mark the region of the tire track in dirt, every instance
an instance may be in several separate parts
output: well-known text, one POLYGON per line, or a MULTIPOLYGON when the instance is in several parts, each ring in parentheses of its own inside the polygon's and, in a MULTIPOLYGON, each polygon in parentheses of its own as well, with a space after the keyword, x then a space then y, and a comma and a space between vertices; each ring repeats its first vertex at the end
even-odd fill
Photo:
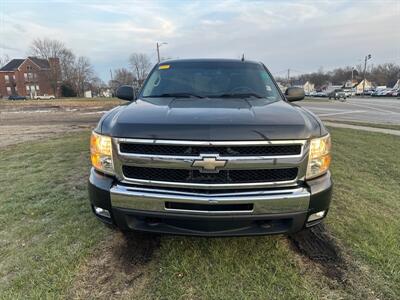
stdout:
POLYGON ((157 235, 145 234, 136 232, 122 233, 116 230, 110 238, 100 244, 98 248, 93 251, 90 258, 81 267, 70 289, 68 298, 77 299, 107 299, 134 298, 142 293, 149 279, 148 265, 152 260, 154 251, 159 248, 161 238, 157 235))
POLYGON ((351 256, 330 233, 323 223, 318 225, 294 234, 288 235, 289 245, 299 256, 306 272, 313 276, 325 276, 328 280, 328 286, 334 290, 345 290, 354 297, 365 299, 377 299, 377 293, 368 286, 368 279, 365 275, 365 270, 362 271, 361 268, 351 256))

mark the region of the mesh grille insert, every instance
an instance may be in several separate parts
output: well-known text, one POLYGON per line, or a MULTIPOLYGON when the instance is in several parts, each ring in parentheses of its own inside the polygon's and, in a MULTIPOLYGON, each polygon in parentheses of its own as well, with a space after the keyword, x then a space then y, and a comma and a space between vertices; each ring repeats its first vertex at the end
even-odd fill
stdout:
POLYGON ((292 155, 297 155, 301 153, 302 144, 286 145, 258 145, 230 146, 205 146, 173 145, 136 144, 128 143, 120 143, 120 152, 125 153, 145 154, 154 155, 164 155, 187 156, 197 156, 201 154, 211 153, 223 156, 269 156, 292 155))
POLYGON ((176 169, 148 168, 129 166, 123 166, 122 169, 125 177, 133 179, 137 179, 158 181, 173 182, 213 184, 238 183, 274 182, 294 180, 297 176, 298 170, 297 168, 267 169, 239 170, 223 170, 217 173, 202 173, 198 170, 176 169))

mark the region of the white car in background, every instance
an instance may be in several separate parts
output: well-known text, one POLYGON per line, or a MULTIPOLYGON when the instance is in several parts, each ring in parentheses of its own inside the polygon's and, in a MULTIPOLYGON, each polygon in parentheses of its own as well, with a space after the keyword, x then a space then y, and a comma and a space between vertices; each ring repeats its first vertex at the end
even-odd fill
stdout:
POLYGON ((345 89, 344 91, 346 98, 348 98, 352 96, 353 95, 352 90, 348 89, 345 89))
POLYGON ((50 95, 44 94, 46 95, 39 95, 34 97, 34 99, 39 100, 51 100, 55 99, 55 96, 54 95, 50 95))

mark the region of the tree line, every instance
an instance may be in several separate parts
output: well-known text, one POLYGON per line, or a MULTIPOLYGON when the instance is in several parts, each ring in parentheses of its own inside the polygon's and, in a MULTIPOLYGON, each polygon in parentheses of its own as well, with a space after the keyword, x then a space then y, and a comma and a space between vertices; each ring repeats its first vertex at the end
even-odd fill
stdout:
MULTIPOLYGON (((61 94, 64 96, 75 96, 82 97, 87 89, 99 94, 101 88, 107 88, 106 84, 95 74, 94 70, 89 58, 84 56, 78 56, 61 41, 54 39, 45 39, 36 39, 32 41, 28 51, 29 55, 48 60, 51 58, 59 58, 59 66, 51 68, 48 78, 55 94, 58 86, 61 86, 61 94)), ((114 92, 118 86, 125 84, 137 86, 141 86, 148 74, 152 65, 149 56, 142 53, 134 53, 129 56, 128 63, 129 68, 122 68, 111 71, 111 79, 107 84, 114 92)), ((0 68, 10 61, 9 55, 5 54, 0 56, 0 68)))
POLYGON ((129 68, 122 68, 114 69, 111 73, 111 79, 109 82, 109 86, 114 92, 118 86, 123 85, 132 85, 137 88, 141 86, 145 80, 151 68, 152 64, 150 59, 148 55, 143 53, 134 53, 129 56, 128 62, 129 68))
MULTIPOLYGON (((362 81, 364 77, 363 66, 359 65, 353 68, 349 66, 334 69, 326 72, 321 68, 316 72, 294 76, 288 80, 287 78, 277 77, 278 81, 288 84, 292 84, 295 82, 300 82, 304 83, 308 81, 314 84, 318 88, 331 83, 335 85, 342 85, 351 80, 358 82, 362 81)), ((372 65, 367 68, 365 76, 367 80, 378 86, 382 86, 393 87, 400 77, 400 65, 393 63, 383 63, 385 64, 372 65)))

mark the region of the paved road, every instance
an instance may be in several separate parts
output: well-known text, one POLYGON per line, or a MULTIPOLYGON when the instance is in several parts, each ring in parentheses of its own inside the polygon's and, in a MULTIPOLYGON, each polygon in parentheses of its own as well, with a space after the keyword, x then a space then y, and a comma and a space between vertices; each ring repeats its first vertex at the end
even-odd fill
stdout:
POLYGON ((298 102, 298 104, 314 112, 323 120, 331 120, 340 121, 340 120, 365 122, 380 123, 400 124, 400 99, 390 98, 368 98, 364 99, 358 98, 348 99, 344 102, 330 100, 326 99, 298 102))

